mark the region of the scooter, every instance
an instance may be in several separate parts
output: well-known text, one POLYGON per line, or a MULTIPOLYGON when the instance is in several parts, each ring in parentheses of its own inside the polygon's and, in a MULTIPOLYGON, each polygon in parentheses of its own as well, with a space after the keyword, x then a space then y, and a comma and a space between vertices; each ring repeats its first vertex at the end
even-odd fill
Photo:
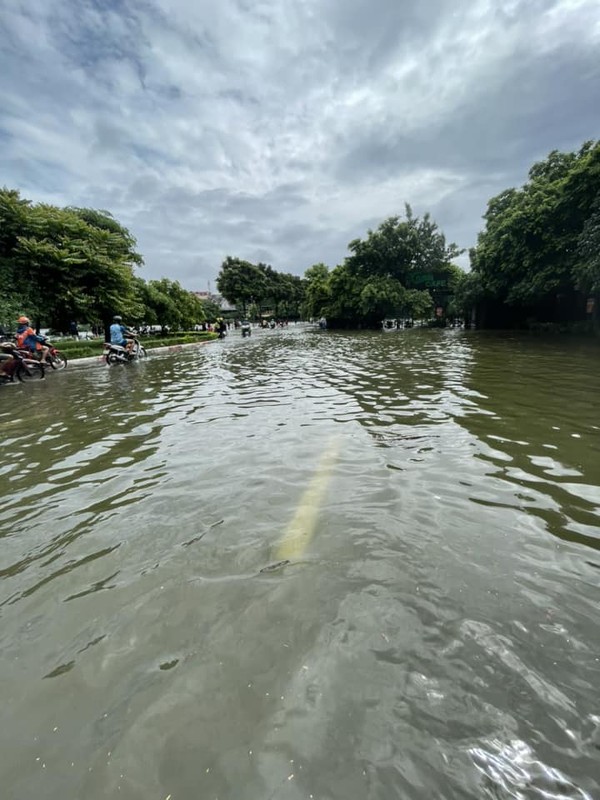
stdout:
POLYGON ((106 351, 105 358, 107 364, 123 364, 143 358, 147 355, 145 349, 136 338, 133 338, 133 346, 129 351, 124 347, 110 343, 105 343, 104 347, 106 351))
POLYGON ((0 358, 4 363, 4 369, 0 376, 0 383, 14 382, 15 379, 21 382, 37 380, 43 379, 45 374, 44 367, 37 359, 25 357, 21 351, 15 347, 14 343, 4 342, 0 345, 0 358))
POLYGON ((46 337, 42 337, 42 345, 49 348, 44 364, 48 365, 55 370, 61 370, 66 368, 67 364, 67 357, 52 344, 46 337))

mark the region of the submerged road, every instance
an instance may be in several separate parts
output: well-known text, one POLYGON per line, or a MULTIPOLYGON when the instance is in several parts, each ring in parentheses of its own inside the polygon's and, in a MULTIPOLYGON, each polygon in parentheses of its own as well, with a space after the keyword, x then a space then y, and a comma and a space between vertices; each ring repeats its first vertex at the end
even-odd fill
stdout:
POLYGON ((0 506, 0 684, 2 688, 0 782, 2 800, 151 800, 301 800, 370 800, 452 798, 595 798, 600 796, 600 588, 600 440, 598 344, 457 331, 411 330, 391 334, 318 332, 297 327, 227 340, 120 368, 83 367, 51 376, 40 384, 0 388, 2 502, 0 506))

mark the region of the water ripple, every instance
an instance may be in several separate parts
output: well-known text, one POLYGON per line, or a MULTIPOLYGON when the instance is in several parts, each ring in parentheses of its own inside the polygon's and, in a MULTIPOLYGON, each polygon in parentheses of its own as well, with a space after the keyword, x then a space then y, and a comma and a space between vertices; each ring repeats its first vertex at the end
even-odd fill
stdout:
POLYGON ((121 369, 91 366, 54 375, 41 384, 2 393, 0 473, 5 490, 0 510, 0 593, 4 737, 0 781, 10 797, 85 798, 205 797, 484 798, 581 798, 599 797, 600 710, 598 706, 600 443, 596 401, 600 390, 596 344, 457 331, 414 330, 391 334, 325 332, 293 326, 166 356, 121 369), (341 442, 321 500, 305 553, 294 559, 276 557, 280 541, 306 508, 306 491, 318 478, 318 466, 332 436, 341 442))

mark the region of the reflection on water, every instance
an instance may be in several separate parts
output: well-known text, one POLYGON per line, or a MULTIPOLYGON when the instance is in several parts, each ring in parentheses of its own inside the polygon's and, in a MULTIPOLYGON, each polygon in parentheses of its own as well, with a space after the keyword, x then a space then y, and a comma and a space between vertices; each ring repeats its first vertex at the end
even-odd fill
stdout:
POLYGON ((0 636, 3 697, 0 784, 7 800, 26 798, 249 798, 593 798, 600 795, 599 606, 600 447, 598 346, 591 343, 450 331, 341 334, 296 328, 222 342, 123 368, 78 367, 33 386, 2 387, 0 401, 2 502, 0 506, 0 636))

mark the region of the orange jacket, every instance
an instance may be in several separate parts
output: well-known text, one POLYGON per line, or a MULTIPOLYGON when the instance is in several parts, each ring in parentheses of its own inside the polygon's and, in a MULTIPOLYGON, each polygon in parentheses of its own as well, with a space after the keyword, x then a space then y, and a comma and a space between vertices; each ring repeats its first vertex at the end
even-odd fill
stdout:
MULTIPOLYGON (((28 327, 27 329, 19 333, 17 333, 16 338, 17 347, 21 349, 30 346, 25 341, 31 337, 36 337, 35 329, 28 327)), ((35 346, 37 350, 41 350, 42 346, 39 341, 36 341, 35 346)))

